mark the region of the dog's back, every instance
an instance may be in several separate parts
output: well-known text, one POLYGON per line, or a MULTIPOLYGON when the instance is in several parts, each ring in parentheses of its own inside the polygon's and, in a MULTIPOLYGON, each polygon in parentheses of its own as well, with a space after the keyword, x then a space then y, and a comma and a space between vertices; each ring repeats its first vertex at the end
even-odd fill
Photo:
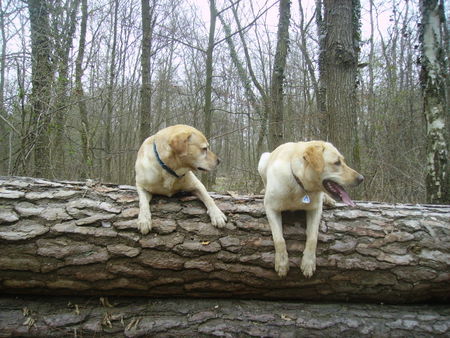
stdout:
POLYGON ((261 155, 258 165, 258 171, 264 183, 265 186, 266 184, 266 178, 267 164, 268 164, 271 153, 267 152, 266 152, 261 155))

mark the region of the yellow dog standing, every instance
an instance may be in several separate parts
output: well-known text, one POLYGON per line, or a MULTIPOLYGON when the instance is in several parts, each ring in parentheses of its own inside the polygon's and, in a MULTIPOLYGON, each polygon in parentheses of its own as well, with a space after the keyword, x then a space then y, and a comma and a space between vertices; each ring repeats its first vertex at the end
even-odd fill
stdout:
POLYGON ((335 199, 342 201, 348 205, 355 205, 342 186, 355 186, 363 182, 363 176, 346 165, 343 157, 332 144, 320 141, 311 141, 309 142, 286 143, 278 147, 271 153, 263 153, 258 164, 258 170, 265 184, 265 191, 264 204, 267 216, 272 233, 275 250, 275 269, 280 277, 286 276, 289 269, 288 255, 282 229, 282 219, 281 212, 285 210, 306 210, 307 222, 306 237, 306 243, 301 264, 301 269, 305 277, 311 277, 316 269, 316 248, 323 203, 325 192, 329 194, 335 199))

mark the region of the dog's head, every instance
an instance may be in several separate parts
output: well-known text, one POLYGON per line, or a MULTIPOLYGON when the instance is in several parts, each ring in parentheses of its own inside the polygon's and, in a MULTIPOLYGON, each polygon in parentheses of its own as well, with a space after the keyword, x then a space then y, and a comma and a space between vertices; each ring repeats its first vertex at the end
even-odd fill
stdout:
POLYGON ((193 170, 209 171, 215 169, 220 162, 216 154, 209 150, 209 144, 205 136, 195 128, 187 126, 170 137, 169 144, 172 150, 172 154, 183 164, 181 165, 188 167, 193 170))
POLYGON ((343 156, 333 145, 327 142, 316 141, 310 144, 306 149, 303 155, 306 165, 305 170, 309 171, 309 175, 316 178, 315 182, 320 185, 321 190, 328 193, 335 199, 343 202, 348 205, 355 205, 343 187, 344 186, 352 187, 358 185, 364 180, 363 176, 351 168, 346 164, 343 156))

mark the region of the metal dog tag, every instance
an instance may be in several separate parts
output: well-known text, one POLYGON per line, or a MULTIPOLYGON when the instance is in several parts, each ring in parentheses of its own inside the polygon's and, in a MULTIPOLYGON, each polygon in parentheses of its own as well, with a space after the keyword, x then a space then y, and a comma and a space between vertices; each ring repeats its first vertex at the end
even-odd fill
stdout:
POLYGON ((311 203, 310 202, 310 197, 307 195, 305 195, 302 200, 302 203, 307 204, 311 203))

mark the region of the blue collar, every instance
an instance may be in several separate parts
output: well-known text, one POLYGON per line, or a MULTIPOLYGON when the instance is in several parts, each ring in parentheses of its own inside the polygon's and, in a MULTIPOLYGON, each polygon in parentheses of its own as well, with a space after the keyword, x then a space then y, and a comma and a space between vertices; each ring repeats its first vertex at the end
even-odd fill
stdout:
POLYGON ((167 171, 168 173, 177 178, 180 178, 184 176, 185 175, 179 175, 172 169, 165 164, 161 159, 157 150, 156 144, 154 141, 153 146, 154 152, 156 156, 157 160, 163 169, 167 171))

